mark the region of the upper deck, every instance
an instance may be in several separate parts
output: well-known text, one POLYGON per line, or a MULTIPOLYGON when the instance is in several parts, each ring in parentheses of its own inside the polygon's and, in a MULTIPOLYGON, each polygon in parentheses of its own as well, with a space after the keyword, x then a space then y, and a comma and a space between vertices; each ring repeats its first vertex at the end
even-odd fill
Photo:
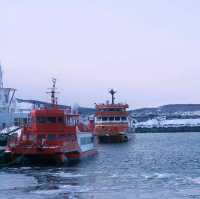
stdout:
POLYGON ((122 104, 118 103, 120 104, 100 104, 96 105, 96 111, 95 116, 128 116, 128 113, 126 109, 129 107, 128 104, 122 104))
POLYGON ((127 122, 128 111, 127 110, 129 107, 129 105, 125 103, 115 103, 115 99, 114 94, 117 92, 112 89, 109 93, 112 95, 112 103, 110 103, 107 101, 106 103, 96 104, 95 109, 96 107, 95 118, 95 122, 96 124, 104 122, 114 122, 116 123, 127 122))
POLYGON ((130 107, 129 106, 128 104, 124 104, 120 103, 115 104, 105 103, 107 104, 102 103, 100 104, 96 104, 96 110, 98 111, 109 110, 107 111, 112 110, 110 111, 115 110, 116 110, 120 111, 125 110, 130 107))
POLYGON ((71 106, 66 109, 61 109, 57 104, 57 99, 55 95, 56 93, 56 86, 55 88, 56 81, 57 80, 53 79, 53 86, 48 93, 51 94, 51 106, 40 108, 34 109, 31 111, 29 121, 27 126, 29 131, 37 133, 40 132, 46 133, 51 132, 57 133, 58 132, 76 132, 76 125, 78 124, 79 118, 79 114, 73 114, 71 110, 71 106))
POLYGON ((116 90, 115 92, 112 88, 109 92, 110 93, 112 97, 111 99, 111 103, 110 104, 108 100, 106 103, 95 104, 96 112, 105 112, 103 111, 110 112, 110 111, 113 112, 111 111, 118 112, 125 112, 127 108, 129 108, 128 104, 124 103, 115 103, 115 96, 114 96, 116 92, 116 90))

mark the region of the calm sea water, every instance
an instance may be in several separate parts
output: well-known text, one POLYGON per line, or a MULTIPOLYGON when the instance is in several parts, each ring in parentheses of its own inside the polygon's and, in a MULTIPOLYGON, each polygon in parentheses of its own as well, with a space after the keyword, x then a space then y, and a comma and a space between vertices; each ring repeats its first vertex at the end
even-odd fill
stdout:
POLYGON ((93 159, 82 162, 76 166, 55 168, 51 167, 42 168, 36 167, 33 168, 29 167, 2 169, 0 171, 0 198, 3 199, 74 199, 109 199, 113 198, 118 199, 162 199, 195 199, 200 198, 200 133, 178 133, 174 134, 139 134, 135 135, 135 139, 128 143, 123 144, 103 145, 99 145, 99 154, 93 159))

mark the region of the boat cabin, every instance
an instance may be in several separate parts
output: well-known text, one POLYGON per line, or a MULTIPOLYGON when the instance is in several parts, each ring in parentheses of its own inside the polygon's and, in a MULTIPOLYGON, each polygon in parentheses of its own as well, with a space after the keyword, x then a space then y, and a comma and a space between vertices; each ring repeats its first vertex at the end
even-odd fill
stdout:
POLYGON ((96 105, 95 122, 96 124, 101 123, 127 123, 128 121, 127 116, 128 118, 128 112, 125 110, 129 107, 128 106, 127 104, 100 104, 96 105))

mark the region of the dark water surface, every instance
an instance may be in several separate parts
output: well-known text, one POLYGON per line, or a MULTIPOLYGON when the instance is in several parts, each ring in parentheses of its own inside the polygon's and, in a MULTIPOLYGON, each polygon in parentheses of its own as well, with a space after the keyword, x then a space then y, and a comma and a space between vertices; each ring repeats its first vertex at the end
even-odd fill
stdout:
POLYGON ((176 199, 195 199, 200 198, 200 133, 178 133, 176 134, 136 134, 135 139, 128 143, 123 144, 103 145, 99 145, 99 154, 93 159, 84 161, 77 165, 72 167, 61 167, 57 168, 49 167, 44 168, 36 167, 33 168, 29 167, 2 169, 0 171, 0 199, 75 199, 73 198, 81 199, 109 199, 113 198, 118 199, 176 199))

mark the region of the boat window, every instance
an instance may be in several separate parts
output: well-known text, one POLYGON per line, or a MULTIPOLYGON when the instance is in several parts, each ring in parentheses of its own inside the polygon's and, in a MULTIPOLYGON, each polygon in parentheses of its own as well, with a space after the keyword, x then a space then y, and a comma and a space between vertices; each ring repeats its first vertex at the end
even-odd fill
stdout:
POLYGON ((120 117, 115 117, 116 122, 117 121, 120 121, 120 117))
POLYGON ((73 126, 76 125, 76 124, 78 121, 71 117, 67 117, 66 124, 69 125, 73 126))
POLYGON ((58 135, 57 139, 60 141, 67 140, 67 136, 65 134, 61 134, 59 135, 58 135))
POLYGON ((46 123, 46 118, 44 117, 37 117, 37 123, 43 124, 46 123))
POLYGON ((114 117, 109 117, 110 122, 111 121, 114 121, 114 117))
POLYGON ((50 141, 55 141, 56 139, 56 135, 54 134, 50 134, 47 136, 47 140, 50 141))
POLYGON ((126 121, 128 119, 126 117, 122 117, 122 121, 126 121))
POLYGON ((58 117, 57 119, 58 123, 64 123, 64 118, 62 117, 58 117))
POLYGON ((101 121, 101 117, 97 117, 97 121, 101 121))
POLYGON ((81 138, 81 145, 85 145, 86 143, 86 139, 85 138, 81 138))
POLYGON ((51 123, 56 123, 56 117, 47 117, 47 123, 53 124, 51 123))
POLYGON ((38 140, 41 140, 46 139, 46 135, 42 134, 41 134, 39 135, 38 136, 38 140))
POLYGON ((74 121, 76 126, 78 124, 78 120, 76 119, 74 121))
POLYGON ((93 137, 82 137, 80 141, 81 141, 81 145, 91 144, 93 141, 93 137))
POLYGON ((107 121, 109 119, 106 117, 102 117, 102 118, 103 121, 107 121))

